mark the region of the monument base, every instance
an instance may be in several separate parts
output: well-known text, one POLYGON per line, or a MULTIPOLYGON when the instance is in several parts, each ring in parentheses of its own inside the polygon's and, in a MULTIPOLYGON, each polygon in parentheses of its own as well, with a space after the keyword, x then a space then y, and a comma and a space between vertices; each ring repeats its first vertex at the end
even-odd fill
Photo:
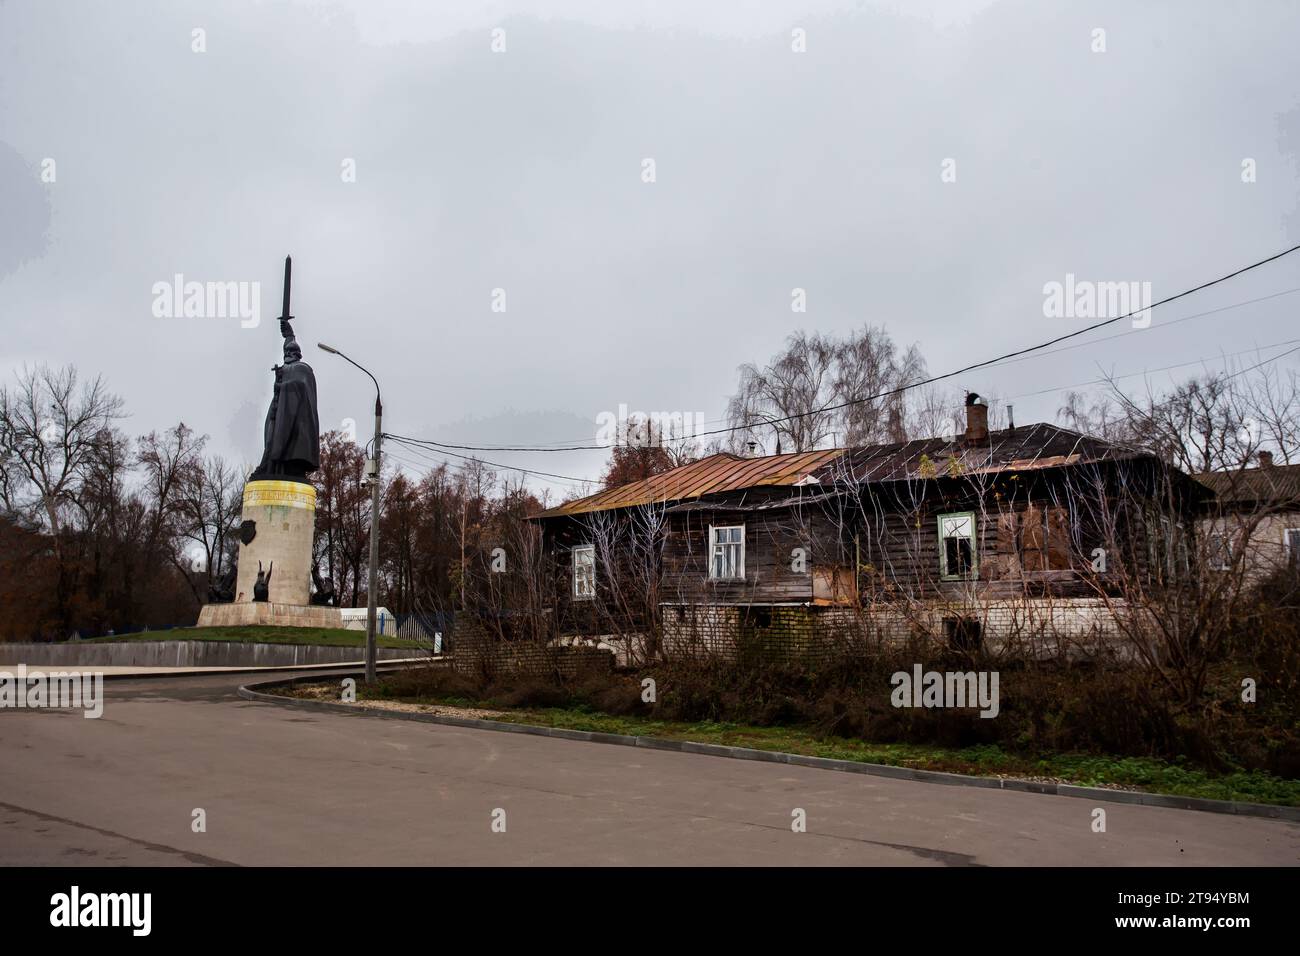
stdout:
POLYGON ((226 604, 206 604, 201 609, 197 627, 273 626, 341 629, 345 627, 340 609, 333 607, 262 602, 246 602, 226 604))
POLYGON ((247 482, 243 490, 242 510, 243 526, 252 531, 251 540, 239 547, 235 604, 252 603, 259 568, 270 573, 269 603, 280 605, 308 605, 310 601, 316 490, 311 484, 285 480, 259 480, 247 482))

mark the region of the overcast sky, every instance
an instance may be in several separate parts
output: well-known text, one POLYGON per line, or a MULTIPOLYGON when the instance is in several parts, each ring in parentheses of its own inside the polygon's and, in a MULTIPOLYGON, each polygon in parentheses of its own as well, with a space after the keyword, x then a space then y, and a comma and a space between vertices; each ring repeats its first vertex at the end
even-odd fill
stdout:
MULTIPOLYGON (((1300 242, 1300 3, 1280 2, 776 2, 231 2, 2 0, 0 23, 0 372, 7 382, 24 363, 74 364, 124 396, 130 435, 186 421, 226 456, 254 462, 280 344, 276 326, 283 255, 293 253, 295 329, 317 374, 323 428, 353 418, 365 434, 373 398, 368 379, 313 343, 339 346, 380 376, 389 432, 472 444, 592 440, 598 414, 628 408, 722 415, 742 362, 768 360, 795 328, 841 334, 865 322, 881 323, 939 372, 1089 324, 1044 315, 1044 284, 1058 280, 1149 281, 1156 300, 1300 242), (156 316, 155 282, 260 282, 262 318, 156 316), (792 288, 806 289, 807 312, 791 312, 792 288), (493 311, 494 289, 505 290, 505 312, 493 311)), ((953 386, 1014 399, 1017 423, 1054 419, 1065 386, 1300 339, 1300 292, 1169 325, 1175 319, 1300 287, 1300 254, 1154 313, 1149 330, 966 376, 953 386)), ((604 453, 487 456, 566 475, 597 477, 604 453)))

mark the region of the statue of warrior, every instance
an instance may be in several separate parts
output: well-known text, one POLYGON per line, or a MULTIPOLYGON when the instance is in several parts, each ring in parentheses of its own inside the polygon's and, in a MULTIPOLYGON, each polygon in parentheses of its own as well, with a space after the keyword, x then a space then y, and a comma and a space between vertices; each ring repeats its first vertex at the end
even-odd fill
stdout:
POLYGON ((312 604, 322 606, 333 606, 335 602, 335 590, 331 579, 321 577, 318 563, 312 563, 312 574, 315 590, 310 599, 312 604))
POLYGON ((269 602, 269 585, 273 569, 273 562, 264 573, 260 560, 258 566, 259 570, 254 585, 254 602, 269 602))
POLYGON ((319 469, 319 423, 316 384, 313 369, 302 360, 302 353, 290 325, 289 300, 291 260, 286 258, 284 301, 284 313, 280 318, 280 330, 284 340, 283 349, 284 364, 273 368, 275 376, 273 395, 264 426, 264 452, 260 463, 252 475, 251 480, 276 479, 306 482, 307 476, 319 469))
POLYGON ((209 603, 230 603, 234 601, 237 575, 237 567, 233 562, 221 578, 209 585, 209 603))

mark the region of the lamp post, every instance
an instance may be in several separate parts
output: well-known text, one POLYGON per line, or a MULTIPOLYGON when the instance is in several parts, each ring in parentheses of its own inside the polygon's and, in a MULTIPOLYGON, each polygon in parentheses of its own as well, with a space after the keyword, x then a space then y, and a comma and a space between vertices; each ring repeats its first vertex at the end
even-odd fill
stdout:
POLYGON ((775 454, 780 455, 781 453, 780 429, 777 423, 766 417, 755 413, 754 417, 758 418, 773 427, 776 440, 775 454))
POLYGON ((373 457, 366 461, 366 474, 371 486, 371 508, 370 549, 368 579, 368 606, 365 669, 364 681, 371 684, 377 680, 376 660, 377 656, 377 575, 380 496, 380 472, 382 428, 382 406, 379 384, 371 372, 340 351, 323 343, 318 343, 318 347, 324 351, 337 355, 362 371, 370 377, 376 388, 374 443, 373 457))

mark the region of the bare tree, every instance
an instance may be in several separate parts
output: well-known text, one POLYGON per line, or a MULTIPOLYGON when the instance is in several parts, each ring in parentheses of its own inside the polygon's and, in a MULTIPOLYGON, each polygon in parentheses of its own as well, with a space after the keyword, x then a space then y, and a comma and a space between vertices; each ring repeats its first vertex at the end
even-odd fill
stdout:
POLYGON ((1126 418, 1126 426, 1135 442, 1156 452, 1179 468, 1191 473, 1204 472, 1239 466, 1258 448, 1258 437, 1243 427, 1243 417, 1232 374, 1212 373, 1187 380, 1164 397, 1156 397, 1149 392, 1143 397, 1130 397, 1111 383, 1111 392, 1126 418))
MULTIPOLYGON (((204 458, 199 467, 188 469, 184 474, 178 497, 180 516, 180 534, 183 539, 202 548, 205 557, 206 581, 209 585, 222 577, 236 553, 236 539, 233 532, 241 513, 241 495, 243 482, 239 470, 218 456, 204 458)), ((206 596, 196 591, 196 597, 205 601, 206 596)))
POLYGON ((821 410, 835 403, 837 347, 835 342, 821 335, 798 332, 789 337, 785 350, 770 364, 761 368, 749 363, 741 366, 738 392, 729 402, 727 414, 730 426, 739 429, 731 434, 732 449, 741 452, 750 441, 759 440, 771 428, 775 446, 785 452, 802 451, 818 447, 831 436, 836 418, 832 412, 821 410))
POLYGON ((868 325, 842 339, 799 331, 788 338, 784 351, 766 366, 742 365, 738 390, 728 404, 727 420, 732 427, 731 450, 743 453, 752 440, 773 451, 803 451, 820 447, 828 441, 846 445, 900 441, 908 438, 908 393, 902 389, 924 377, 926 365, 915 345, 900 351, 883 327, 868 325))
POLYGON ((76 369, 70 365, 56 370, 41 364, 33 368, 23 367, 14 389, 0 388, 0 457, 4 462, 2 483, 5 507, 38 516, 57 541, 64 522, 64 512, 74 499, 101 442, 114 421, 121 417, 122 399, 108 391, 99 377, 81 384, 76 369))
POLYGON ((1295 463, 1300 452, 1300 377, 1295 369, 1282 370, 1271 364, 1241 377, 1239 384, 1240 406, 1244 416, 1243 427, 1247 434, 1256 433, 1260 445, 1266 445, 1286 464, 1295 463))
POLYGON ((906 393, 899 389, 925 377, 926 364, 915 344, 900 352, 883 327, 865 326, 837 345, 835 395, 838 403, 853 402, 839 412, 838 419, 842 426, 843 444, 851 445, 906 441, 906 393))
POLYGON ((1200 517, 1208 495, 1178 470, 1168 469, 1144 475, 1122 463, 1118 468, 1119 482, 1106 496, 1084 494, 1082 489, 1073 489, 1083 522, 1100 531, 1100 562, 1080 555, 1081 574, 1105 605, 1125 656, 1141 664, 1187 707, 1193 707, 1203 694, 1211 665, 1224 657, 1250 598, 1251 570, 1244 545, 1264 520, 1278 509, 1280 502, 1258 502, 1236 513, 1228 524, 1212 510, 1208 519, 1200 517))
POLYGON ((1111 441, 1131 441, 1133 437, 1127 427, 1127 420, 1119 407, 1106 394, 1090 401, 1083 392, 1069 391, 1062 406, 1057 411, 1058 418, 1068 427, 1081 433, 1111 441))

